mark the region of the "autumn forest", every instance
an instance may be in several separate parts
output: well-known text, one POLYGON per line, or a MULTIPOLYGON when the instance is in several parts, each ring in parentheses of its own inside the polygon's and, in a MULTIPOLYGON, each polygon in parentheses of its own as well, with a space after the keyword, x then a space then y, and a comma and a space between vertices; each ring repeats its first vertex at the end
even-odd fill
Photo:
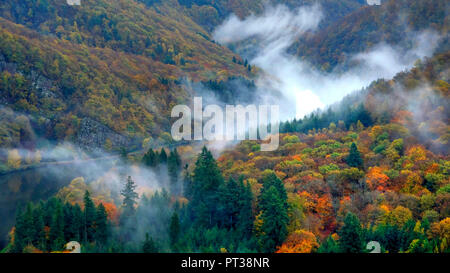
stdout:
POLYGON ((0 220, 0 253, 65 253, 74 251, 69 242, 79 243, 81 253, 370 253, 450 253, 450 96, 449 2, 442 0, 343 0, 242 0, 81 0, 81 5, 70 5, 64 0, 6 0, 0 2, 0 220), (260 146, 267 140, 214 141, 197 139, 177 141, 172 136, 171 128, 175 120, 171 112, 175 105, 192 105, 195 96, 207 103, 222 106, 275 104, 280 106, 280 120, 277 124, 279 145, 274 151, 263 151, 260 146))

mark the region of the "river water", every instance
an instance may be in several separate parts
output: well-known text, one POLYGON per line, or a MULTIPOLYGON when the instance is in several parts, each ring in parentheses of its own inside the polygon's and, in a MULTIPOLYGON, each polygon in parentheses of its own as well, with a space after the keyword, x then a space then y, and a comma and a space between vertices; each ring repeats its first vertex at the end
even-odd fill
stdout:
MULTIPOLYGON (((58 190, 67 185, 75 178, 82 176, 87 181, 91 181, 96 179, 101 176, 104 172, 100 171, 92 171, 92 162, 85 162, 83 163, 77 163, 54 165, 49 165, 37 168, 0 175, 0 250, 5 247, 8 241, 8 234, 15 223, 16 210, 31 201, 36 203, 40 200, 46 200, 58 192, 58 190)), ((113 166, 113 160, 106 160, 102 162, 102 170, 108 169, 108 165, 113 166)))

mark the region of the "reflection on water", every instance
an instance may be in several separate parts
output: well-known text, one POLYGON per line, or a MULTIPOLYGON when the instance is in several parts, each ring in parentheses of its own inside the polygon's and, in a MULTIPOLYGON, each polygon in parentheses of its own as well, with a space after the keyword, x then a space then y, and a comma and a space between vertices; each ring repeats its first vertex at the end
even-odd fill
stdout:
MULTIPOLYGON (((60 188, 69 184, 74 178, 82 176, 88 181, 95 180, 104 173, 101 171, 92 171, 92 163, 75 163, 65 165, 49 166, 12 173, 0 176, 0 250, 6 246, 8 239, 8 233, 14 225, 16 210, 30 201, 37 202, 40 200, 45 200, 57 193, 60 188)), ((113 165, 113 160, 102 162, 102 169, 104 169, 113 165)))

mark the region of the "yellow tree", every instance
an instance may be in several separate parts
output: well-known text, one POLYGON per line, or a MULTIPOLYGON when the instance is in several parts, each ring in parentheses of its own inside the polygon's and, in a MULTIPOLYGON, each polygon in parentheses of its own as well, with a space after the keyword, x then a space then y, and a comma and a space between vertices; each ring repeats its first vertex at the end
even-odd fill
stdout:
POLYGON ((17 149, 13 149, 8 152, 8 155, 7 164, 10 168, 15 169, 19 168, 21 165, 21 157, 18 150, 17 149))

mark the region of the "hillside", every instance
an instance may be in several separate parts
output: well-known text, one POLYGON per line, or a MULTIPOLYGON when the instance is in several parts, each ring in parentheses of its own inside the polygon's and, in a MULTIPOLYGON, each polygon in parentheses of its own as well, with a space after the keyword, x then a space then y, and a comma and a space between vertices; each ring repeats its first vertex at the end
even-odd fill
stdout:
POLYGON ((301 120, 286 123, 282 126, 285 133, 280 135, 280 148, 273 152, 259 152, 259 142, 245 141, 236 147, 223 153, 217 160, 225 179, 243 177, 251 186, 255 196, 263 196, 262 190, 267 186, 265 178, 271 171, 282 181, 287 195, 289 221, 285 223, 288 233, 277 252, 360 252, 367 242, 373 240, 380 242, 382 250, 390 253, 403 252, 445 252, 449 250, 447 231, 450 213, 449 206, 450 195, 449 164, 449 52, 436 56, 407 72, 399 73, 394 79, 377 81, 365 90, 348 97, 327 111, 313 114, 301 120))
MULTIPOLYGON (((169 119, 171 106, 187 100, 190 96, 180 85, 185 78, 195 81, 226 80, 232 76, 250 76, 249 68, 232 61, 241 58, 227 49, 210 41, 206 32, 189 18, 173 8, 170 14, 163 14, 131 0, 113 1, 84 1, 82 6, 70 6, 61 1, 51 0, 47 1, 5 1, 0 4, 0 74, 1 104, 15 111, 30 122, 32 130, 23 135, 37 134, 36 138, 41 137, 52 140, 65 140, 77 142, 89 149, 96 149, 105 147, 117 149, 121 146, 139 145, 144 138, 152 137, 156 139, 170 129, 169 119), (84 143, 79 133, 83 131, 83 138, 93 138, 95 143, 84 143)), ((21 139, 20 135, 2 130, 0 146, 19 146, 30 139, 21 139)))
MULTIPOLYGON (((445 41, 448 41, 449 17, 450 4, 446 0, 422 0, 418 1, 412 0, 392 0, 386 1, 380 6, 365 6, 341 18, 337 22, 307 36, 300 39, 290 47, 290 52, 310 62, 326 71, 330 71, 339 64, 348 64, 352 55, 361 52, 365 51, 382 42, 392 45, 400 45, 406 49, 412 46, 406 38, 415 36, 420 30, 433 30, 439 33, 445 41)), ((448 42, 441 43, 447 47, 438 49, 442 52, 448 50, 448 42)))

